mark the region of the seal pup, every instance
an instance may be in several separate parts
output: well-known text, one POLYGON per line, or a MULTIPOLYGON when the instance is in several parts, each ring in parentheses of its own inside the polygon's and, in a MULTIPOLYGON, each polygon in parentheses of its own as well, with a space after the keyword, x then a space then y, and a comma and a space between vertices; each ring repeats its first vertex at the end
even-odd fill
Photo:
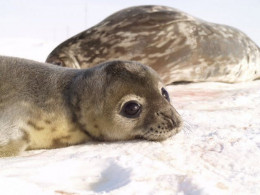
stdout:
POLYGON ((58 65, 77 68, 88 68, 105 61, 118 59, 125 60, 133 60, 150 66, 157 71, 166 84, 170 84, 174 82, 188 81, 189 82, 214 81, 232 83, 236 82, 249 81, 260 78, 260 51, 258 46, 246 35, 233 27, 207 22, 180 11, 173 8, 162 6, 139 6, 127 8, 115 13, 98 24, 89 29, 78 34, 62 43, 53 50, 49 55, 46 62, 58 65))
POLYGON ((179 132, 181 128, 182 121, 180 116, 171 104, 169 96, 162 83, 157 73, 149 67, 135 62, 123 61, 117 61, 107 62, 90 69, 75 69, 60 67, 49 64, 45 64, 23 59, 8 57, 0 57, 0 156, 6 156, 15 155, 24 150, 32 149, 51 148, 56 148, 70 145, 83 143, 90 140, 105 141, 114 141, 127 140, 139 138, 158 141, 163 140, 179 132))

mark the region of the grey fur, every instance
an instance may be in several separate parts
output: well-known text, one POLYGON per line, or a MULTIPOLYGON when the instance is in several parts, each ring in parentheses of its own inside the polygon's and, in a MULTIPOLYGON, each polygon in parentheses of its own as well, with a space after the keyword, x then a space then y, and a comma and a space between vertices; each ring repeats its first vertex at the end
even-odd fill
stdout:
POLYGON ((135 62, 121 61, 108 62, 89 69, 82 69, 80 70, 55 66, 23 59, 2 56, 0 59, 0 156, 7 156, 19 154, 20 151, 31 149, 64 147, 70 145, 83 143, 90 140, 108 141, 125 140, 133 139, 138 137, 150 140, 163 140, 179 132, 182 123, 179 115, 169 102, 165 99, 161 93, 162 84, 156 72, 144 65, 135 62), (142 106, 142 111, 139 117, 132 119, 125 117, 121 114, 122 105, 131 100, 138 101, 142 106))

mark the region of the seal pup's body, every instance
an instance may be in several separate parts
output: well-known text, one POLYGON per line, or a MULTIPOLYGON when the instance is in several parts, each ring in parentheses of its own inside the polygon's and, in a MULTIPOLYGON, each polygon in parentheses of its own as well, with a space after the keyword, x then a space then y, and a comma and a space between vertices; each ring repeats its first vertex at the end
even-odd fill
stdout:
POLYGON ((78 34, 62 43, 53 50, 49 55, 46 62, 69 67, 80 68, 85 68, 94 66, 99 63, 109 60, 121 59, 122 60, 133 60, 150 66, 157 71, 166 84, 170 84, 174 82, 188 81, 189 82, 212 81, 225 82, 232 83, 236 82, 249 81, 260 78, 260 51, 258 46, 246 35, 240 31, 232 27, 207 22, 175 9, 163 6, 139 6, 127 8, 117 12, 91 28, 78 34))
POLYGON ((46 148, 54 148, 83 143, 90 140, 110 141, 123 140, 127 140, 137 138, 143 138, 149 140, 163 140, 175 134, 180 130, 181 120, 179 115, 169 102, 168 95, 155 71, 148 67, 134 62, 119 61, 109 62, 95 67, 95 68, 78 70, 40 63, 28 60, 9 57, 0 57, 0 156, 6 156, 15 155, 24 150, 46 148))

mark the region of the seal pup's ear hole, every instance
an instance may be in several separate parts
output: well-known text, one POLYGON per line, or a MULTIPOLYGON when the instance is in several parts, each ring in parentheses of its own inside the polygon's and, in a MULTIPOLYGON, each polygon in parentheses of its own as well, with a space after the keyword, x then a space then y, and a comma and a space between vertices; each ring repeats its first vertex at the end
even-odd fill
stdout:
POLYGON ((142 105, 136 101, 129 101, 125 103, 122 108, 120 113, 121 113, 122 116, 129 118, 135 118, 139 117, 142 110, 142 105))
POLYGON ((168 93, 165 88, 162 88, 161 91, 162 94, 165 99, 170 102, 170 98, 168 93))

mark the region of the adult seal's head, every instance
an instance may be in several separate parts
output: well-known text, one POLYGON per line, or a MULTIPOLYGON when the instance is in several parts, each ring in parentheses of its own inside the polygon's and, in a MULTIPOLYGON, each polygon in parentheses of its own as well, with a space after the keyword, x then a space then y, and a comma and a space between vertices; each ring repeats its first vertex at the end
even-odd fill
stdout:
POLYGON ((149 140, 163 140, 179 132, 181 125, 181 119, 179 115, 170 103, 170 99, 168 94, 156 72, 148 67, 135 62, 119 61, 108 62, 77 77, 66 92, 65 95, 70 94, 70 106, 74 114, 74 119, 79 125, 82 130, 86 132, 94 139, 111 141, 114 140, 127 140, 135 138, 143 138, 149 140))
POLYGON ((85 31, 78 34, 57 46, 49 55, 46 62, 68 67, 81 68, 93 67, 97 64, 105 61, 118 59, 125 60, 133 60, 150 66, 157 71, 166 84, 182 81, 198 82, 203 81, 237 82, 253 80, 260 77, 260 52, 259 48, 247 35, 236 29, 228 26, 211 23, 201 20, 183 12, 169 7, 161 6, 138 6, 125 9, 118 12, 105 19, 100 23, 85 31))
POLYGON ((22 59, 7 57, 0 57, 0 156, 8 156, 17 154, 22 150, 46 148, 54 148, 83 143, 91 140, 108 141, 129 140, 137 138, 141 138, 149 140, 163 140, 179 132, 182 124, 180 116, 171 104, 169 96, 156 72, 149 67, 135 62, 123 61, 114 61, 105 63, 89 69, 73 69, 55 66, 22 59))

